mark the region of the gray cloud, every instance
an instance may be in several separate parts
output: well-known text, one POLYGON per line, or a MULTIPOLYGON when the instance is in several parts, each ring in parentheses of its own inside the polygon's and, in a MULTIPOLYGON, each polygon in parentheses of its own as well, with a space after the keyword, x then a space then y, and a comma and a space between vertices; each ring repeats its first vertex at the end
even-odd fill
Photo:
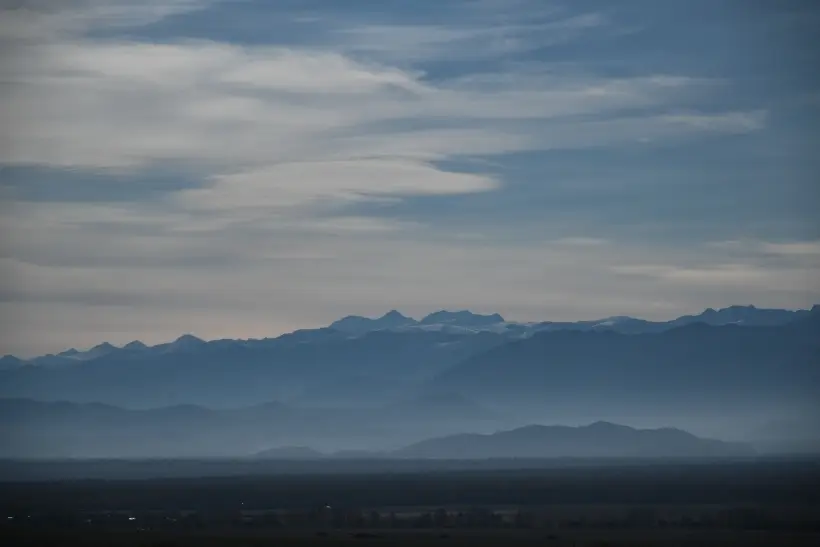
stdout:
POLYGON ((565 64, 514 64, 501 71, 434 78, 412 65, 414 60, 439 56, 448 46, 478 42, 505 52, 575 40, 608 25, 602 16, 545 13, 530 31, 553 25, 546 43, 517 43, 528 23, 509 19, 492 29, 478 24, 501 16, 497 3, 475 3, 477 18, 468 26, 380 25, 370 22, 350 26, 341 42, 299 47, 174 40, 147 42, 89 36, 93 29, 144 24, 200 6, 199 2, 84 3, 46 13, 17 13, 14 23, 0 23, 0 36, 15 43, 15 53, 0 58, 0 77, 11 84, 0 89, 0 127, 0 161, 16 171, 16 180, 6 171, 0 190, 10 202, 0 217, 0 273, 7 281, 0 296, 0 313, 6 322, 0 345, 23 353, 110 340, 160 342, 190 330, 205 337, 260 336, 328 322, 347 313, 377 314, 395 306, 415 315, 443 307, 498 311, 517 319, 578 319, 617 314, 663 317, 741 301, 796 307, 819 295, 813 242, 756 240, 725 258, 726 249, 708 245, 679 248, 620 240, 597 226, 561 225, 561 218, 547 219, 526 237, 504 239, 505 226, 446 231, 434 222, 395 218, 374 210, 400 200, 502 196, 509 183, 500 169, 478 162, 469 171, 456 167, 458 160, 495 157, 514 152, 667 146, 712 135, 751 135, 767 129, 767 108, 716 110, 709 99, 732 92, 725 82, 686 74, 646 73, 615 76, 565 64), (35 37, 46 28, 56 30, 47 41, 35 37))

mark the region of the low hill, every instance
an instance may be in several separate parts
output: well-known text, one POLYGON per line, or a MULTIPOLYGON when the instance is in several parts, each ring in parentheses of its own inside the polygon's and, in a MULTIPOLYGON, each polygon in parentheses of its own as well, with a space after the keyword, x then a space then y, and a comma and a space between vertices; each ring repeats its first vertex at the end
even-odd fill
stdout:
POLYGON ((755 454, 749 445, 700 438, 681 430, 672 428, 652 429, 640 429, 604 422, 597 422, 590 425, 579 427, 534 425, 492 434, 462 434, 426 440, 406 447, 392 454, 404 458, 463 459, 508 458, 685 458, 747 456, 755 454))

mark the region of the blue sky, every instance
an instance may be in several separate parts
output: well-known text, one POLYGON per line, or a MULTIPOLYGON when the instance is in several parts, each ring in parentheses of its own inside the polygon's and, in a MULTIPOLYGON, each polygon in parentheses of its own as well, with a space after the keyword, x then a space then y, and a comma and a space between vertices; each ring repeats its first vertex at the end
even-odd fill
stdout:
POLYGON ((812 1, 649 0, 552 2, 547 0, 353 1, 170 0, 42 0, 35 2, 0 1, 0 127, 0 275, 1 353, 29 354, 91 345, 101 340, 161 342, 188 331, 204 337, 257 337, 323 324, 348 313, 375 315, 395 307, 415 316, 446 307, 499 312, 512 319, 572 320, 626 314, 659 319, 732 304, 801 308, 820 301, 818 200, 820 84, 812 38, 820 28, 820 11, 812 1))

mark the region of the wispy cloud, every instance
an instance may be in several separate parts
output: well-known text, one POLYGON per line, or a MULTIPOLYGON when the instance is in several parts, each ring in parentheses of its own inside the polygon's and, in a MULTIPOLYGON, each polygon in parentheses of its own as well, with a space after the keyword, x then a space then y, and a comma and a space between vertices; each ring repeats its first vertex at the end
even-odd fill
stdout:
POLYGON ((18 41, 39 43, 67 35, 75 35, 95 28, 130 27, 150 24, 171 16, 201 9, 220 0, 24 0, 8 0, 0 4, 0 41, 18 41))
POLYGON ((612 271, 619 274, 643 276, 671 282, 679 282, 696 284, 719 285, 737 284, 761 286, 766 286, 770 281, 770 273, 748 264, 721 264, 704 268, 682 267, 669 265, 649 264, 637 264, 633 265, 612 266, 612 271))
POLYGON ((487 176, 448 172, 423 163, 404 160, 382 160, 352 161, 291 163, 279 164, 260 171, 221 176, 208 188, 189 190, 178 193, 176 199, 185 207, 209 210, 238 210, 242 208, 253 208, 265 211, 294 208, 320 202, 341 202, 390 196, 459 194, 492 190, 498 186, 498 182, 487 176))
POLYGON ((820 258, 820 241, 803 241, 799 242, 771 243, 762 243, 763 251, 773 254, 796 257, 816 257, 820 258))
MULTIPOLYGON (((615 167, 624 158, 666 156, 671 148, 708 138, 737 139, 768 132, 772 114, 765 103, 727 101, 737 92, 730 79, 693 68, 588 64, 570 54, 622 31, 622 23, 603 13, 575 11, 535 0, 454 2, 451 6, 427 6, 433 17, 379 16, 333 5, 310 14, 267 5, 269 19, 299 18, 317 34, 291 41, 273 35, 269 43, 184 38, 184 24, 150 40, 136 31, 211 6, 207 0, 35 2, 0 15, 0 71, 1 131, 0 165, 72 173, 73 181, 87 173, 103 183, 136 184, 150 172, 182 170, 192 180, 160 188, 150 199, 58 200, 47 192, 23 198, 0 187, 9 200, 0 219, 0 271, 14 281, 2 293, 0 316, 26 314, 26 332, 56 332, 50 340, 94 337, 105 329, 165 340, 170 330, 244 336, 319 323, 350 312, 377 312, 393 298, 422 312, 441 306, 478 307, 526 319, 565 319, 624 314, 654 314, 764 293, 784 305, 795 305, 820 291, 811 279, 816 241, 766 242, 740 248, 685 248, 620 240, 600 223, 584 227, 586 204, 602 201, 603 178, 622 183, 615 167), (583 188, 586 192, 557 215, 530 225, 516 221, 531 198, 521 187, 583 188), (544 166, 565 161, 562 151, 578 166, 600 153, 595 179, 580 180, 557 169, 547 178, 544 166), (463 206, 481 225, 448 225, 463 206), (510 207, 503 223, 490 221, 484 211, 510 207), (439 213, 407 214, 415 202, 439 213), (70 322, 71 310, 82 310, 83 322, 70 322), (211 310, 211 314, 186 313, 193 308, 211 310)), ((13 323, 1 343, 33 346, 41 343, 13 323)))
POLYGON ((582 237, 569 237, 556 240, 555 243, 574 247, 595 247, 605 245, 607 241, 601 238, 582 237))
MULTIPOLYGON (((675 103, 700 81, 653 76, 613 79, 556 73, 507 73, 501 78, 489 75, 434 84, 423 80, 419 74, 385 66, 361 63, 332 52, 323 53, 289 48, 252 48, 213 43, 155 44, 80 41, 39 47, 31 45, 26 56, 2 67, 2 78, 15 84, 3 91, 2 125, 16 130, 3 135, 2 162, 84 167, 129 167, 167 159, 234 165, 324 158, 362 137, 362 149, 346 151, 351 158, 367 155, 369 134, 387 143, 393 140, 411 151, 426 142, 430 157, 494 152, 491 147, 470 145, 486 131, 505 133, 523 149, 588 146, 622 137, 625 127, 657 138, 671 132, 752 130, 761 126, 760 113, 720 113, 695 117, 626 113, 627 109, 657 109, 675 103), (571 121, 569 116, 595 115, 606 119, 571 121), (408 131, 399 123, 412 120, 419 129, 408 131), (430 135, 443 134, 440 152, 430 135), (532 125, 534 121, 555 120, 555 124, 532 125), (459 131, 459 139, 451 139, 451 131, 459 131)), ((510 140, 499 138, 498 152, 510 151, 510 140)))
POLYGON ((594 29, 605 27, 607 20, 601 13, 587 13, 537 22, 514 21, 488 26, 484 20, 455 26, 429 25, 367 25, 338 29, 337 34, 339 42, 336 46, 352 54, 365 54, 397 62, 442 59, 449 61, 487 58, 535 50, 571 41, 594 29))

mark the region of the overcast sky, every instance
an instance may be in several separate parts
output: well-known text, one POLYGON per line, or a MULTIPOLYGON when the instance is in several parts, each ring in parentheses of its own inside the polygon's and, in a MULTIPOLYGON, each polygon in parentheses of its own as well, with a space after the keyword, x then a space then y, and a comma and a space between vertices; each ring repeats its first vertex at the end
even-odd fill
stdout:
POLYGON ((625 314, 658 320, 733 304, 802 309, 820 301, 820 193, 820 80, 814 36, 820 34, 820 9, 815 1, 743 0, 405 0, 0 0, 0 353, 27 355, 109 342, 164 342, 189 332, 205 338, 270 336, 298 328, 320 326, 347 314, 379 315, 393 307, 416 317, 442 308, 501 313, 513 320, 578 320, 625 314))

